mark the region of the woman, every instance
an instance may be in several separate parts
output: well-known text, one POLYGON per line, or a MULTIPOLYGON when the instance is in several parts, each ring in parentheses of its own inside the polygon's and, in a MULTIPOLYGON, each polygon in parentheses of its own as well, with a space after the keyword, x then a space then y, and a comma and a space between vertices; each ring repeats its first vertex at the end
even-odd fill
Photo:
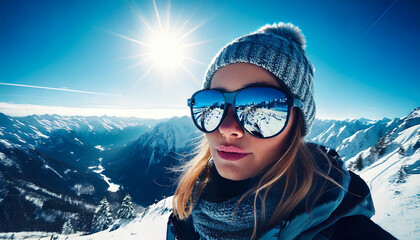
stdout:
POLYGON ((313 67, 305 55, 305 40, 299 29, 291 24, 280 23, 265 26, 254 33, 239 38, 226 46, 216 55, 207 71, 202 90, 195 93, 188 102, 195 126, 206 135, 196 156, 184 166, 173 200, 173 213, 168 221, 167 239, 363 239, 395 239, 390 235, 369 219, 375 213, 368 186, 356 175, 346 170, 338 154, 333 150, 304 142, 303 137, 308 134, 315 116, 315 105, 313 97, 313 67))

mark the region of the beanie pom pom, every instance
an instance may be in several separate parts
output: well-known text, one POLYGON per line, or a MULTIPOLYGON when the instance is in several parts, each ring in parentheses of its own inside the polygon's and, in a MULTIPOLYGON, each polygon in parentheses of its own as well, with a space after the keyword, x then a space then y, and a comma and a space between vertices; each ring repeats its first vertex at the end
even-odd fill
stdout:
POLYGON ((260 28, 257 32, 262 33, 271 33, 282 37, 289 40, 290 41, 295 43, 303 50, 305 50, 306 46, 306 41, 304 36, 299 28, 294 25, 290 23, 286 23, 280 22, 278 24, 274 23, 273 25, 268 24, 260 28))

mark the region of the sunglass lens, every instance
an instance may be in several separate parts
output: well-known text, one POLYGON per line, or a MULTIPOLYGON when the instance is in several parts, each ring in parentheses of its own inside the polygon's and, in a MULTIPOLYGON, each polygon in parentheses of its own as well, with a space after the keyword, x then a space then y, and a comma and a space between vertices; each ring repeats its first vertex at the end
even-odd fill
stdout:
POLYGON ((198 128, 202 131, 207 132, 211 132, 215 130, 219 125, 222 119, 225 105, 225 101, 223 96, 220 92, 213 90, 202 91, 197 93, 194 97, 194 104, 192 108, 192 112, 193 118, 198 128))
POLYGON ((237 94, 235 102, 235 109, 241 126, 248 131, 251 135, 262 138, 266 138, 274 136, 283 130, 287 121, 288 110, 287 97, 284 93, 278 90, 270 88, 253 88, 249 89, 245 89, 237 94))

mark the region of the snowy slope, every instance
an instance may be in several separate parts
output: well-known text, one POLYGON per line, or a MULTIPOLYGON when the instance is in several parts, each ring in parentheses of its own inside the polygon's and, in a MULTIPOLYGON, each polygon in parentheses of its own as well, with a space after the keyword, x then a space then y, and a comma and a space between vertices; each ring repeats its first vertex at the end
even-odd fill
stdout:
POLYGON ((117 222, 106 230, 93 234, 83 235, 83 233, 79 233, 68 235, 63 235, 55 233, 37 232, 2 233, 0 233, 0 239, 9 239, 13 235, 15 239, 40 240, 50 240, 52 235, 58 240, 70 239, 79 240, 157 240, 162 240, 166 239, 166 229, 167 221, 171 211, 172 207, 171 208, 172 197, 169 197, 148 207, 144 213, 138 215, 134 220, 127 222, 117 222), (121 226, 115 230, 111 230, 116 228, 119 224, 121 226))
POLYGON ((169 216, 171 212, 172 206, 172 197, 168 198, 164 199, 157 203, 150 206, 143 214, 132 221, 128 223, 124 224, 119 228, 113 231, 110 230, 113 229, 113 225, 107 230, 97 233, 85 236, 71 238, 77 240, 94 240, 98 239, 117 240, 123 239, 144 240, 153 240, 166 239, 166 228, 169 216))
POLYGON ((420 172, 420 112, 417 108, 417 111, 413 111, 408 117, 404 119, 403 123, 387 134, 387 137, 392 140, 388 143, 385 154, 371 165, 359 172, 362 178, 366 180, 371 190, 376 210, 376 214, 372 219, 400 239, 420 239, 420 172), (400 148, 404 149, 403 153, 399 152, 400 148))

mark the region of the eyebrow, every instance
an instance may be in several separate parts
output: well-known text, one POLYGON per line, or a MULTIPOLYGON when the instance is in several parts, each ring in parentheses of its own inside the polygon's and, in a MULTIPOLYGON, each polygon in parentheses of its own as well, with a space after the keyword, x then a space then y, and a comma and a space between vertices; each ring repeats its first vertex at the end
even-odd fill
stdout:
POLYGON ((251 87, 272 87, 274 86, 266 83, 260 82, 256 82, 258 83, 250 83, 245 85, 244 88, 251 87))

